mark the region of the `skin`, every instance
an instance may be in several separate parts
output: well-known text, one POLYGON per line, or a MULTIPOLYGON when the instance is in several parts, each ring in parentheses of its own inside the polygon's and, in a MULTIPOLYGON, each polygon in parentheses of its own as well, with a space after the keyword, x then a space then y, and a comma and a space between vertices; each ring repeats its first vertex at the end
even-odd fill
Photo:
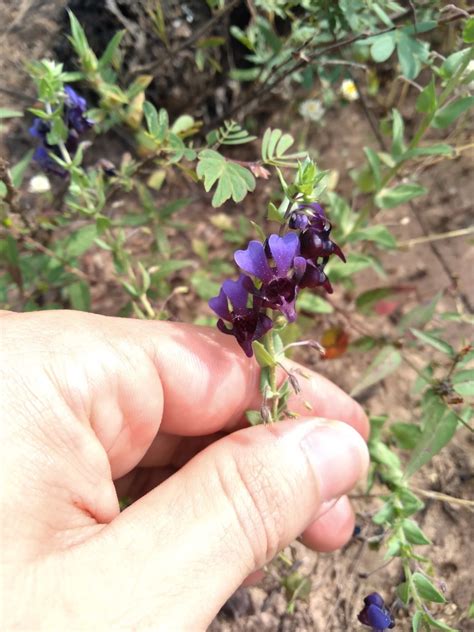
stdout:
POLYGON ((289 408, 301 416, 270 426, 246 427, 244 411, 260 407, 258 365, 246 357, 232 338, 210 329, 181 324, 130 320, 73 312, 54 311, 25 314, 2 313, 0 320, 1 484, 3 630, 205 630, 225 601, 243 583, 259 577, 259 570, 298 535, 312 549, 331 552, 345 544, 353 532, 354 516, 346 495, 366 472, 368 422, 361 408, 329 380, 305 370, 306 378, 300 378, 302 393, 290 401, 289 408), (135 502, 120 514, 118 497, 131 497, 135 502))

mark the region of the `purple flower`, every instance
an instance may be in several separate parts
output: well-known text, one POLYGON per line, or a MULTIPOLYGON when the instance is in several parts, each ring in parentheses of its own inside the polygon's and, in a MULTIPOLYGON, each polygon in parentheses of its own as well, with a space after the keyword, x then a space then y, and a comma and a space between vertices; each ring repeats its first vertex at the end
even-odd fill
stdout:
POLYGON ((364 625, 371 627, 373 632, 384 632, 384 630, 394 628, 395 624, 393 617, 389 611, 385 606, 384 601, 380 594, 374 592, 365 597, 364 602, 365 605, 363 609, 358 615, 358 620, 364 625))
POLYGON ((64 90, 66 95, 65 104, 66 121, 69 129, 73 129, 79 134, 86 132, 93 125, 93 121, 84 116, 87 109, 87 103, 85 99, 77 94, 70 86, 65 86, 64 90))
MULTIPOLYGON (((80 135, 87 131, 93 125, 93 121, 84 116, 87 106, 86 100, 78 95, 70 86, 65 86, 65 95, 66 93, 64 112, 64 118, 68 128, 68 136, 64 144, 66 149, 70 156, 74 156, 78 148, 80 140, 80 135)), ((40 139, 41 143, 35 151, 33 158, 44 170, 63 177, 67 176, 67 171, 64 169, 54 160, 53 155, 62 158, 61 150, 58 145, 52 145, 48 143, 47 136, 51 129, 51 123, 39 118, 35 118, 32 125, 29 129, 31 136, 40 139)))
POLYGON ((299 288, 307 288, 314 289, 318 287, 323 287, 329 294, 333 293, 333 288, 327 276, 324 271, 324 264, 317 264, 307 259, 304 272, 298 281, 299 288))
POLYGON ((273 326, 272 320, 262 311, 261 299, 254 295, 252 299, 252 306, 248 307, 249 294, 253 294, 255 288, 250 278, 242 274, 237 281, 225 280, 218 296, 209 300, 209 307, 220 317, 217 323, 218 328, 222 333, 233 335, 248 357, 253 356, 252 342, 263 337, 273 326), (231 328, 227 327, 224 321, 231 323, 231 328))
POLYGON ((234 254, 234 259, 237 264, 246 274, 256 277, 261 283, 259 289, 255 288, 254 292, 262 301, 263 306, 282 312, 290 323, 296 320, 295 303, 298 290, 297 278, 303 275, 307 263, 299 254, 299 243, 298 236, 294 233, 289 233, 282 237, 272 234, 264 244, 258 241, 251 241, 246 250, 239 250, 234 254), (273 260, 275 266, 271 266, 269 260, 273 260))

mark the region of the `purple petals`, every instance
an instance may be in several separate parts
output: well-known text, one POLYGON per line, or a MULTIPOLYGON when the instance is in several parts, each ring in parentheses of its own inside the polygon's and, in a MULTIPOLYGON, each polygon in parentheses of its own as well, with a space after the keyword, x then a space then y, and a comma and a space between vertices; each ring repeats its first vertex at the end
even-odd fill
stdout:
POLYGON ((228 299, 223 287, 220 290, 219 295, 210 299, 208 303, 211 309, 221 318, 225 320, 231 320, 231 315, 229 311, 228 304, 228 299))
POLYGON ((250 275, 254 276, 264 282, 269 282, 272 278, 272 273, 266 257, 264 247, 260 241, 250 241, 246 250, 239 250, 235 252, 234 259, 238 266, 245 272, 250 275))
POLYGON ((385 606, 383 598, 377 593, 372 593, 364 599, 365 606, 358 615, 358 620, 364 625, 368 626, 375 632, 384 632, 384 630, 393 628, 395 624, 393 617, 390 612, 385 606))
POLYGON ((298 236, 294 233, 289 233, 282 237, 275 234, 270 235, 268 242, 271 254, 275 262, 277 274, 280 277, 286 277, 293 264, 293 261, 299 249, 299 243, 298 236))

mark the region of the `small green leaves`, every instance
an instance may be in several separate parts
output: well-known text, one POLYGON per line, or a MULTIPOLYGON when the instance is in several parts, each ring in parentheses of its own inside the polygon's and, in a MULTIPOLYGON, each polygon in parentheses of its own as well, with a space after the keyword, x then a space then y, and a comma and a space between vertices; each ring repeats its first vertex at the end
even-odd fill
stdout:
POLYGON ((395 186, 396 187, 382 189, 375 197, 375 201, 378 207, 383 209, 392 208, 409 201, 416 197, 423 195, 427 192, 426 188, 418 184, 412 183, 408 183, 395 186))
POLYGON ((218 129, 211 132, 206 136, 206 140, 209 145, 221 144, 226 145, 238 145, 250 142, 256 139, 256 136, 251 135, 235 121, 231 120, 229 121, 225 121, 223 126, 218 129))
POLYGON ((158 112, 153 104, 147 101, 145 101, 143 105, 143 109, 149 132, 153 139, 159 143, 162 143, 165 139, 168 132, 169 122, 168 115, 165 109, 161 108, 158 112))
POLYGON ((401 525, 405 536, 408 541, 412 544, 417 545, 426 545, 431 544, 431 541, 428 539, 419 526, 414 520, 408 519, 404 519, 401 525))
POLYGON ((474 43, 474 17, 470 17, 466 22, 464 26, 463 33, 463 38, 464 42, 470 44, 474 43))
POLYGON ((446 603, 446 599, 438 589, 436 589, 432 582, 424 575, 419 572, 415 572, 412 577, 412 580, 415 586, 420 597, 424 599, 432 602, 441 603, 446 603))
POLYGON ((444 129, 450 125, 463 113, 474 105, 474 96, 467 97, 462 97, 445 106, 436 113, 431 124, 434 127, 438 129, 444 129))
POLYGON ((356 396, 368 388, 379 382, 387 377, 399 367, 402 361, 402 357, 399 351, 389 344, 383 348, 377 355, 363 375, 361 379, 351 392, 351 396, 356 396))
POLYGON ((437 98, 435 86, 435 81, 433 77, 429 84, 425 87, 419 95, 416 101, 416 108, 418 112, 422 113, 429 114, 433 113, 436 109, 437 105, 437 98))
POLYGON ((313 293, 307 292, 302 292, 298 298, 298 309, 304 312, 307 312, 311 314, 327 314, 331 313, 335 310, 328 301, 321 297, 313 293))
POLYGON ((283 134, 282 130, 268 128, 263 136, 261 153, 264 164, 271 164, 277 166, 297 167, 297 159, 305 157, 306 152, 299 152, 291 154, 287 154, 288 149, 293 145, 294 141, 293 137, 289 134, 283 134))
POLYGON ((216 151, 209 149, 205 149, 199 153, 199 160, 196 173, 200 179, 204 180, 204 187, 207 192, 211 189, 213 185, 217 182, 217 187, 212 200, 212 205, 215 207, 221 206, 224 202, 231 198, 236 202, 242 201, 249 191, 253 191, 256 185, 255 178, 249 170, 241 165, 230 161, 216 151))
POLYGON ((373 38, 373 42, 370 49, 371 56, 374 61, 380 63, 385 61, 391 56, 395 49, 396 42, 395 37, 395 33, 386 33, 373 38))
POLYGON ((455 353, 453 348, 448 343, 432 334, 425 332, 412 328, 410 330, 413 335, 423 342, 429 345, 444 354, 450 357, 454 357, 455 353))
POLYGON ((23 112, 16 110, 1 107, 0 110, 0 119, 23 117, 23 112))
POLYGON ((430 461, 432 457, 440 451, 451 439, 455 433, 458 425, 458 421, 456 415, 450 411, 440 399, 436 397, 428 407, 425 407, 424 416, 424 426, 420 438, 412 452, 412 456, 405 470, 405 479, 410 478, 417 470, 430 461))
POLYGON ((260 367, 272 367, 276 365, 276 361, 262 343, 259 342, 255 340, 252 344, 256 359, 260 367))

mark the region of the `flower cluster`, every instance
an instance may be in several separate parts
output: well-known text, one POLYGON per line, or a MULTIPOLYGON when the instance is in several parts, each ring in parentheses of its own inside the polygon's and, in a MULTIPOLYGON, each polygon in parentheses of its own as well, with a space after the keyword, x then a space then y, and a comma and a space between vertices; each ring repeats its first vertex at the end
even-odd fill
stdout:
POLYGON ((395 627, 395 623, 393 617, 385 605, 383 599, 380 594, 374 592, 365 597, 364 602, 365 606, 358 615, 358 620, 364 625, 371 627, 373 632, 383 632, 387 629, 391 629, 395 627))
POLYGON ((332 287, 324 271, 325 266, 330 256, 335 254, 345 261, 342 251, 330 238, 331 226, 320 204, 302 204, 288 216, 288 228, 296 232, 288 232, 282 236, 272 234, 264 242, 250 241, 246 250, 237 250, 234 255, 234 260, 243 273, 237 281, 225 280, 218 296, 211 299, 209 305, 219 317, 218 328, 224 333, 234 335, 247 356, 252 357, 252 342, 259 339, 272 328, 273 322, 267 312, 271 310, 282 313, 289 322, 294 322, 296 318, 295 302, 300 289, 321 287, 331 294, 332 287))
MULTIPOLYGON (((64 117, 64 122, 68 131, 68 136, 63 145, 70 156, 74 156, 78 148, 81 136, 93 125, 93 121, 85 116, 87 108, 87 104, 85 99, 77 94, 70 86, 65 86, 64 117)), ((41 143, 36 149, 33 157, 44 170, 58 175, 64 177, 68 173, 52 158, 51 153, 63 159, 64 157, 59 146, 48 143, 47 137, 51 130, 51 125, 49 122, 39 118, 35 118, 29 131, 32 136, 39 139, 41 143)))

